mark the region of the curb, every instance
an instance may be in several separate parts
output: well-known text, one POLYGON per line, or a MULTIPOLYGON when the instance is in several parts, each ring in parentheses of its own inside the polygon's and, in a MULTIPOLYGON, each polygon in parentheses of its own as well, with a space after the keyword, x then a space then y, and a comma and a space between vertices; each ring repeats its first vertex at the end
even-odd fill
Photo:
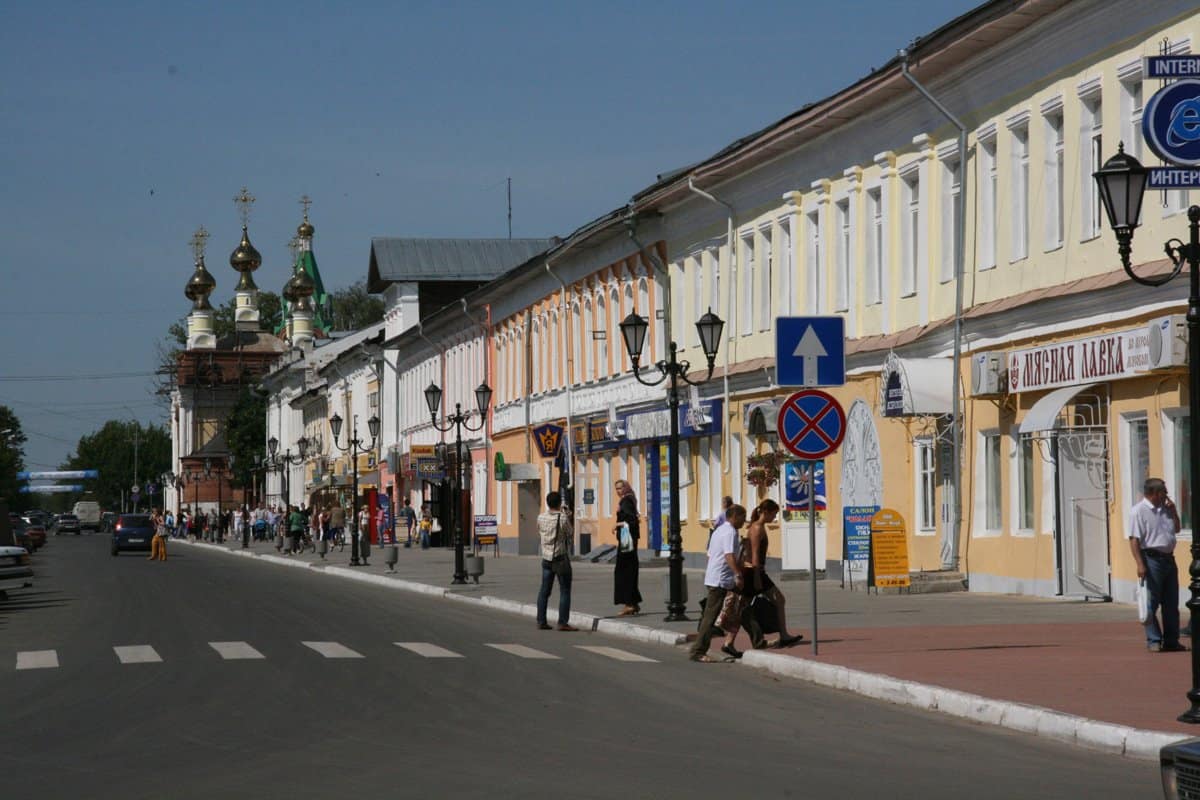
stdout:
MULTIPOLYGON (((1122 726, 1021 703, 997 700, 961 691, 806 659, 747 649, 739 663, 777 675, 784 676, 902 706, 917 708, 1140 760, 1158 760, 1160 747, 1189 738, 1185 735, 1122 726)), ((374 585, 466 603, 536 619, 536 605, 488 595, 474 596, 423 583, 330 566, 322 568, 305 562, 266 554, 255 554, 208 543, 180 541, 192 546, 253 558, 282 566, 297 567, 374 585)), ((569 622, 578 627, 636 641, 676 646, 686 643, 686 634, 572 611, 569 622)))

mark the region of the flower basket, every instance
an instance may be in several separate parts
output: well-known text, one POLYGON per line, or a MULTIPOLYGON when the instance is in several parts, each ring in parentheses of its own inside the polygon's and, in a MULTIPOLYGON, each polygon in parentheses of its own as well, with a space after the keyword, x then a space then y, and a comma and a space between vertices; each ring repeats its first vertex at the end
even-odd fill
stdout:
POLYGON ((761 490, 765 490, 775 485, 780 479, 782 466, 787 457, 783 454, 775 452, 769 452, 748 457, 747 462, 747 482, 761 490))

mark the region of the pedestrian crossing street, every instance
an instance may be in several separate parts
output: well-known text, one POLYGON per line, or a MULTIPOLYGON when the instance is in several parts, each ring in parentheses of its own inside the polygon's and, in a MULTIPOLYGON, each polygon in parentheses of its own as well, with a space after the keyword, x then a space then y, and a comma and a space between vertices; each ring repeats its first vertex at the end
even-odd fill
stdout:
MULTIPOLYGON (((594 656, 630 663, 659 663, 658 660, 614 647, 581 645, 574 645, 566 655, 559 655, 516 643, 482 643, 482 647, 489 649, 473 655, 477 658, 487 652, 497 651, 518 659, 560 661, 577 654, 584 658, 594 656)), ((21 651, 16 653, 15 669, 21 671, 59 668, 71 660, 69 654, 61 660, 57 649, 21 651)), ((112 646, 112 652, 119 665, 160 664, 168 661, 151 644, 112 646)), ((248 642, 240 641, 215 641, 206 643, 219 659, 225 661, 250 660, 266 660, 267 656, 248 642)), ((365 659, 365 655, 339 642, 323 641, 300 641, 298 653, 310 652, 326 659, 352 660, 365 659)), ((430 642, 394 642, 395 647, 411 655, 427 659, 461 659, 471 657, 471 654, 457 652, 430 642)))

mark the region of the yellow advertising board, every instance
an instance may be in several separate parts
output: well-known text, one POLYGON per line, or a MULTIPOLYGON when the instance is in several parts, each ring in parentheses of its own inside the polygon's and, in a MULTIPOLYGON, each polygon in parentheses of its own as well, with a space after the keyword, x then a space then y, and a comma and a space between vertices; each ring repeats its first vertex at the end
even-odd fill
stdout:
POLYGON ((909 563, 905 522, 900 513, 892 508, 884 508, 873 515, 870 526, 871 534, 871 572, 869 585, 880 587, 908 587, 910 583, 909 563))

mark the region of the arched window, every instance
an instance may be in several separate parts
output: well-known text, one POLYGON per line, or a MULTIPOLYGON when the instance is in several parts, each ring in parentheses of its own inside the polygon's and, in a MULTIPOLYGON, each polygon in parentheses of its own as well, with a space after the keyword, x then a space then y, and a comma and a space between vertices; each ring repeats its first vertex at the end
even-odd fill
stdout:
POLYGON ((531 341, 532 347, 531 372, 532 381, 531 392, 535 394, 541 390, 541 363, 542 341, 542 328, 540 319, 535 318, 532 325, 531 341))
POLYGON ((596 329, 602 331, 604 338, 598 340, 597 345, 598 349, 597 358, 597 377, 606 378, 611 374, 608 358, 608 341, 612 331, 608 329, 606 307, 604 296, 602 290, 597 293, 596 300, 596 329))
POLYGON ((613 341, 613 345, 616 349, 613 359, 613 371, 622 372, 627 371, 628 365, 628 358, 625 352, 624 342, 620 332, 619 324, 621 320, 620 297, 617 287, 614 283, 609 290, 609 334, 613 341))

